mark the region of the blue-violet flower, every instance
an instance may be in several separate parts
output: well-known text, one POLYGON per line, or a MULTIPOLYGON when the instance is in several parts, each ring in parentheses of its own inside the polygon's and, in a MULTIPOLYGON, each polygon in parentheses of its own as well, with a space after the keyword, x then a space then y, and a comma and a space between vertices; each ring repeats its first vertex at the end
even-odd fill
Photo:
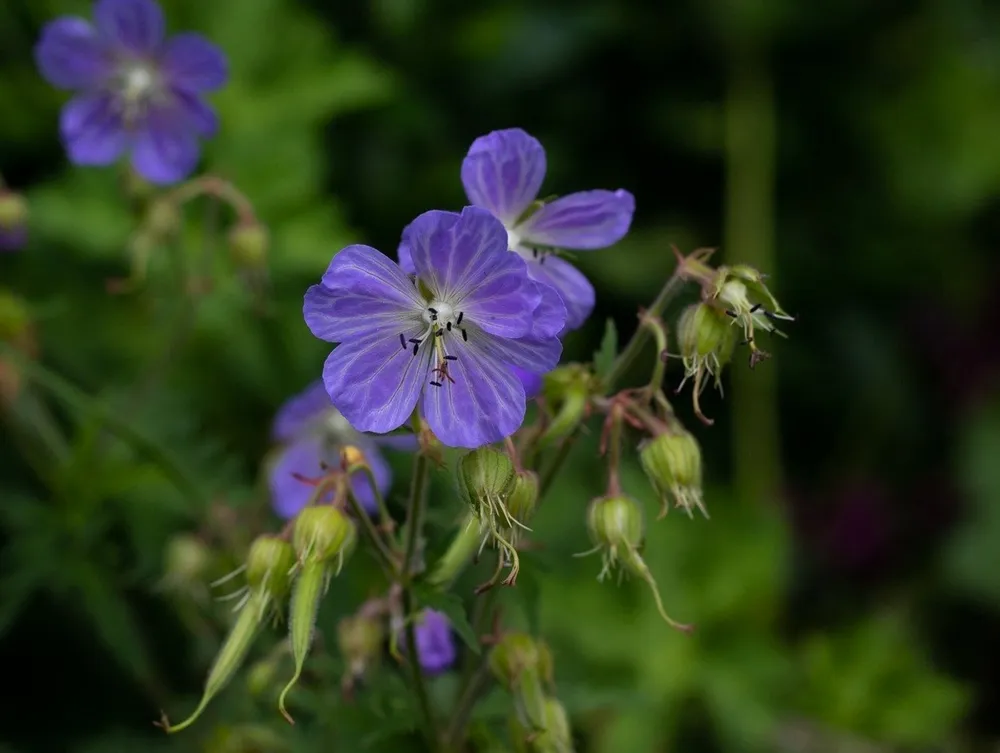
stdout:
POLYGON ((203 94, 221 88, 229 77, 226 59, 217 47, 199 34, 182 33, 166 39, 163 12, 155 0, 97 0, 94 5, 94 24, 75 16, 60 17, 46 25, 34 52, 43 78, 56 87, 79 92, 61 111, 60 133, 70 160, 77 165, 111 165, 127 152, 137 173, 154 184, 169 184, 184 179, 195 169, 199 158, 199 139, 213 135, 218 127, 217 115, 203 99, 203 94))
MULTIPOLYGON (((286 402, 275 415, 272 436, 281 445, 267 471, 273 509, 285 520, 294 517, 308 502, 316 489, 303 480, 321 476, 324 464, 334 468, 340 464, 339 451, 342 446, 351 445, 361 450, 374 476, 380 494, 386 495, 391 485, 391 470, 380 450, 379 441, 354 431, 333 405, 321 381, 317 381, 286 402)), ((359 502, 370 514, 378 508, 366 474, 357 471, 351 478, 351 488, 359 502)), ((389 437, 399 449, 406 449, 404 443, 413 444, 413 437, 389 437)))
POLYGON ((371 246, 353 245, 335 255, 320 283, 305 294, 304 317, 315 337, 338 344, 326 361, 323 378, 331 400, 357 431, 386 433, 404 424, 417 406, 437 438, 447 446, 473 448, 504 439, 520 427, 525 413, 525 391, 511 367, 539 373, 553 369, 562 351, 556 334, 564 325, 565 307, 530 278, 522 257, 507 252, 507 235, 501 223, 487 210, 467 206, 461 213, 430 211, 421 215, 406 229, 414 275, 410 276, 371 246))
POLYGON ((426 608, 418 618, 414 627, 417 658, 422 669, 428 674, 436 674, 447 670, 456 662, 457 650, 449 621, 442 612, 426 608))

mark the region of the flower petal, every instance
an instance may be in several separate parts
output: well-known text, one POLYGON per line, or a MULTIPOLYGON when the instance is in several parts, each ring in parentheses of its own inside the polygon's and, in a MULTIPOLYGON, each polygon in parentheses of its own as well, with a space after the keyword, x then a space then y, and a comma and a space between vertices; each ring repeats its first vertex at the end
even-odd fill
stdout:
POLYGON ((543 375, 538 373, 532 372, 516 367, 511 367, 514 373, 520 381, 525 391, 526 398, 530 400, 540 392, 543 384, 543 375))
POLYGON ((171 184, 184 179, 194 171, 200 156, 200 151, 195 131, 186 111, 173 104, 149 109, 145 120, 136 136, 132 157, 133 168, 144 178, 154 184, 171 184))
MULTIPOLYGON (((402 349, 397 333, 376 331, 366 338, 350 340, 337 346, 325 361, 323 379, 334 405, 357 431, 385 433, 397 428, 410 418, 428 374, 433 347, 423 347, 415 357, 411 349, 402 349)), ((415 325, 402 333, 405 339, 420 337, 423 329, 415 325)))
POLYGON ((316 478, 323 474, 323 465, 338 463, 337 455, 333 448, 325 445, 321 437, 311 436, 281 449, 277 458, 268 471, 268 481, 272 499, 272 507, 279 516, 286 519, 294 517, 309 501, 316 490, 314 486, 296 477, 316 478))
POLYGON ((481 349, 493 360, 531 372, 546 373, 556 367, 562 354, 562 342, 557 338, 526 338, 519 339, 486 338, 476 338, 477 342, 481 341, 481 349))
POLYGON ((426 608, 415 624, 414 633, 418 663, 426 674, 435 674, 445 671, 453 665, 457 658, 457 650, 448 619, 443 613, 426 608))
POLYGON ((438 377, 441 387, 429 386, 423 391, 422 413, 435 435, 445 446, 474 448, 499 441, 515 432, 522 424, 526 408, 524 390, 520 382, 507 365, 495 358, 487 348, 497 340, 476 331, 460 349, 456 349, 457 359, 449 362, 448 378, 438 377))
POLYGON ((536 339, 543 339, 557 336, 564 330, 568 315, 566 307, 558 291, 549 285, 535 282, 540 295, 540 300, 532 314, 532 326, 529 336, 536 339))
POLYGON ((354 245, 345 248, 335 255, 323 276, 322 283, 310 287, 305 294, 303 314, 307 325, 316 337, 331 342, 341 342, 354 338, 365 338, 378 329, 385 332, 387 337, 395 339, 399 333, 419 322, 419 314, 425 305, 418 295, 412 282, 393 261, 370 246, 354 245))
POLYGON ((112 97, 106 94, 92 93, 77 96, 65 105, 61 113, 60 122, 61 136, 71 162, 78 165, 109 165, 116 161, 125 149, 127 142, 127 134, 112 97))
POLYGON ((162 9, 154 0, 97 0, 94 11, 94 16, 99 34, 108 42, 135 53, 150 53, 156 50, 162 42, 165 34, 165 24, 162 9))
POLYGON ((575 250, 591 250, 605 248, 617 242, 628 232, 635 209, 635 198, 627 191, 620 189, 616 191, 597 190, 574 193, 555 200, 545 205, 516 228, 523 244, 529 246, 536 245, 575 250))
POLYGON ((530 281, 525 263, 519 256, 508 251, 506 232, 500 222, 487 211, 477 207, 465 207, 460 214, 435 210, 422 214, 412 222, 404 232, 404 239, 409 245, 411 258, 418 276, 437 297, 452 304, 474 323, 493 334, 504 337, 518 337, 528 334, 531 328, 531 315, 539 302, 541 294, 530 281))
POLYGON ((536 261, 527 261, 529 274, 534 280, 552 287, 559 293, 566 308, 567 314, 565 327, 560 336, 581 326, 593 310, 595 303, 595 290, 584 275, 567 261, 553 254, 548 254, 536 261))
POLYGON ((34 50, 35 60, 43 77, 54 86, 65 89, 86 89, 99 87, 111 74, 112 60, 93 26, 84 19, 75 17, 63 17, 48 23, 43 29, 34 50))
POLYGON ((411 254, 409 243, 405 239, 406 228, 404 231, 404 239, 400 243, 397 250, 398 263, 400 267, 406 274, 411 275, 416 273, 411 254))
POLYGON ((211 137, 217 132, 219 124, 218 117, 214 109, 197 95, 180 89, 174 89, 171 93, 173 98, 172 103, 177 112, 176 117, 185 120, 191 130, 201 137, 211 137))
POLYGON ((546 172, 546 159, 544 150, 539 141, 521 129, 516 128, 492 132, 475 140, 471 146, 461 168, 461 178, 470 202, 475 205, 489 210, 509 228, 537 196, 546 172))
POLYGON ((277 441, 286 442, 308 431, 326 412, 335 410, 322 380, 317 380, 284 403, 275 415, 272 430, 272 438, 277 441))
POLYGON ((225 85, 229 75, 228 62, 221 49, 201 35, 193 33, 181 33, 170 38, 163 51, 161 59, 161 71, 171 87, 193 93, 202 93, 217 90, 225 85))

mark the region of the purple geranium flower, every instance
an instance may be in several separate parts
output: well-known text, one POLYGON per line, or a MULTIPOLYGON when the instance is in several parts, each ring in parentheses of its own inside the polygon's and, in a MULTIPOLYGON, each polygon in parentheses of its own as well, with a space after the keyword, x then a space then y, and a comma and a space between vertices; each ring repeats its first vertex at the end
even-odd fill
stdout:
POLYGON ((27 243, 27 226, 17 227, 18 228, 6 229, 0 226, 0 252, 18 251, 27 243))
MULTIPOLYGON (((316 489, 295 476, 313 478, 322 474, 323 464, 335 468, 340 464, 339 451, 343 445, 353 445, 362 451, 374 475, 379 492, 384 496, 391 486, 391 470, 383 457, 376 441, 355 431, 333 405, 322 383, 317 381, 284 404, 275 417, 273 431, 274 439, 283 444, 269 470, 269 482, 273 506, 277 514, 286 519, 293 517, 307 504, 316 489)), ((361 505, 369 512, 376 512, 377 504, 366 475, 360 472, 351 477, 352 490, 361 505)), ((394 438, 412 444, 412 437, 394 438)))
POLYGON ((529 277, 525 261, 507 251, 507 235, 501 223, 486 210, 469 206, 460 213, 432 211, 419 216, 406 230, 414 276, 409 276, 386 256, 367 246, 349 246, 335 256, 319 284, 306 292, 303 317, 315 336, 338 344, 325 363, 323 379, 333 403, 358 431, 386 433, 404 424, 417 406, 438 439, 448 446, 473 448, 502 439, 520 427, 525 413, 525 391, 511 367, 542 373, 555 367, 561 353, 561 344, 555 335, 564 326, 565 308, 529 277))
POLYGON ((560 295, 567 309, 566 331, 578 328, 586 319, 594 308, 595 293, 589 281, 569 262, 551 252, 555 249, 585 251, 605 248, 617 242, 628 232, 635 207, 634 195, 624 190, 595 190, 573 193, 543 204, 533 212, 525 212, 536 202, 546 171, 546 154, 540 142, 523 130, 517 128, 492 132, 474 140, 462 165, 461 177, 469 201, 474 205, 488 209, 503 223, 508 235, 508 246, 526 260, 532 279, 552 286, 560 295))
POLYGON ((47 24, 35 49, 36 62, 47 81, 58 88, 80 92, 62 109, 60 132, 71 161, 79 165, 110 165, 128 151, 135 171, 152 183, 167 184, 182 180, 194 170, 199 158, 199 138, 211 136, 218 128, 217 116, 201 96, 224 85, 228 76, 226 59, 218 48, 200 35, 185 32, 166 39, 163 12, 154 0, 98 0, 94 5, 94 25, 81 17, 61 17, 47 24))
POLYGON ((457 652, 449 621, 444 614, 435 610, 425 609, 418 618, 415 627, 416 652, 419 664, 426 674, 437 674, 450 668, 456 662, 457 652))

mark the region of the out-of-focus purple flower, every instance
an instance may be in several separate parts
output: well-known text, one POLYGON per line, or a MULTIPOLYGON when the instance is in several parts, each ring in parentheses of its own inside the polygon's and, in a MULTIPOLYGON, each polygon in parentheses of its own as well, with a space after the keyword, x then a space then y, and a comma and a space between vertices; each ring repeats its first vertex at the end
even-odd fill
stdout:
POLYGON ((215 113, 202 96, 223 86, 229 77, 226 59, 217 47, 199 34, 182 33, 166 39, 163 11, 154 0, 97 0, 94 5, 94 24, 75 16, 60 17, 46 25, 34 53, 42 76, 55 87, 79 92, 62 110, 60 132, 70 160, 77 165, 109 166, 127 152, 137 173, 154 184, 170 184, 185 178, 194 170, 199 158, 199 139, 214 135, 219 124, 215 113))
MULTIPOLYGON (((285 403, 275 416, 272 435, 282 446, 270 466, 268 475, 273 507, 278 515, 286 519, 293 517, 306 505, 315 491, 314 487, 297 477, 314 478, 322 475, 324 465, 335 468, 340 465, 339 449, 345 445, 352 445, 362 451, 375 478, 379 492, 384 496, 392 483, 391 470, 381 453, 378 440, 356 432, 332 404, 322 383, 317 381, 285 403)), ((352 490, 361 505, 369 512, 377 510, 377 503, 366 475, 359 471, 351 477, 352 490)), ((393 437, 401 450, 413 446, 413 437, 393 437)))
POLYGON ((500 222, 486 210, 469 206, 459 213, 432 211, 419 216, 406 230, 414 276, 410 277, 392 261, 371 247, 354 245, 336 254, 320 283, 306 291, 303 318, 315 336, 338 344, 325 363, 323 380, 333 403, 357 430, 386 434, 406 422, 417 405, 438 439, 447 446, 475 448, 507 437, 521 425, 525 411, 525 390, 510 367, 543 373, 555 367, 562 349, 555 334, 563 327, 565 308, 529 277, 525 262, 518 256, 507 252, 506 232, 500 222))
POLYGON ((457 650, 449 621, 444 614, 435 610, 425 609, 415 625, 415 637, 418 662, 426 674, 436 674, 447 670, 456 662, 457 650))
POLYGON ((16 229, 6 230, 0 227, 0 252, 8 252, 20 250, 27 242, 27 227, 14 228, 16 229))
POLYGON ((546 172, 546 154, 540 142, 520 128, 493 131, 474 140, 462 165, 461 178, 469 201, 492 212, 503 223, 508 235, 508 247, 526 260, 533 279, 551 286, 559 293, 567 309, 566 331, 578 328, 593 310, 595 294, 592 285, 572 264, 552 252, 557 249, 583 251, 605 248, 619 241, 629 230, 635 207, 634 195, 625 190, 595 190, 573 193, 543 204, 534 211, 529 212, 537 198, 546 172))

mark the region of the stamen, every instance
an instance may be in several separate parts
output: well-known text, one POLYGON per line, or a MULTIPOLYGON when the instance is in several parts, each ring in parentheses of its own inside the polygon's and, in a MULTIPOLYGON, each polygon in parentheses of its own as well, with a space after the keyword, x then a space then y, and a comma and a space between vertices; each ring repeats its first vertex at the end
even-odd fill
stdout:
POLYGON ((453 323, 449 321, 446 326, 447 331, 451 331, 452 329, 452 325, 453 323))
POLYGON ((414 357, 418 355, 419 342, 413 344, 412 353, 414 357))
POLYGON ((418 345, 422 343, 422 340, 417 338, 413 338, 409 339, 410 343, 418 345))
POLYGON ((429 306, 427 310, 432 314, 436 315, 439 312, 434 308, 429 306))
POLYGON ((459 312, 458 316, 455 322, 456 326, 460 326, 464 317, 464 312, 459 312))
POLYGON ((738 316, 736 312, 731 310, 726 310, 725 314, 729 316, 732 318, 738 318, 738 316))
POLYGON ((451 355, 446 355, 445 354, 444 359, 448 361, 454 361, 458 360, 457 356, 451 355))
POLYGON ((402 349, 405 350, 407 349, 407 345, 405 337, 403 333, 399 333, 399 337, 401 344, 402 349))
POLYGON ((430 384, 437 387, 442 387, 442 385, 440 382, 434 381, 430 381, 430 384))
POLYGON ((435 331, 434 335, 435 337, 439 337, 443 336, 444 332, 444 330, 439 328, 435 331))
POLYGON ((463 338, 463 341, 468 341, 468 335, 466 330, 465 329, 461 329, 462 334, 463 338))

